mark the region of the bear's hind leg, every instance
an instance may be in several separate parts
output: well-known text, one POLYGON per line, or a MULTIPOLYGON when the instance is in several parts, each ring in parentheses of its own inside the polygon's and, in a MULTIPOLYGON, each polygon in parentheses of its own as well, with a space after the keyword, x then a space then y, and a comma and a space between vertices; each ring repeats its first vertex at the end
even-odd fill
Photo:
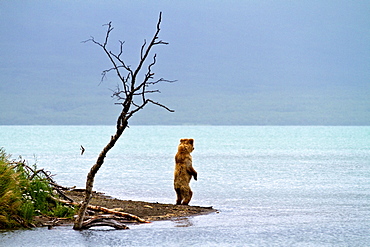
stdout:
POLYGON ((183 201, 181 190, 179 189, 175 189, 177 196, 176 206, 177 205, 181 205, 182 199, 183 201))
POLYGON ((188 205, 192 197, 193 193, 189 188, 186 198, 185 196, 183 203, 181 204, 183 205, 188 205))

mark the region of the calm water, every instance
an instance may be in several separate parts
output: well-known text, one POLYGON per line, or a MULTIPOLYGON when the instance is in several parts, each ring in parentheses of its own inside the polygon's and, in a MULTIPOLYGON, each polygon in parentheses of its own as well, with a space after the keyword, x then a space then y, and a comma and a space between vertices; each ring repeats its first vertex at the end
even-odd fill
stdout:
MULTIPOLYGON (((175 194, 172 185, 174 158, 180 138, 194 138, 193 166, 198 172, 198 181, 192 181, 191 186, 194 192, 192 205, 213 206, 221 213, 142 225, 131 226, 131 230, 123 231, 100 228, 79 232, 67 227, 58 227, 52 230, 44 228, 29 230, 0 232, 0 246, 286 246, 369 246, 370 240, 370 127, 274 127, 228 126, 131 126, 108 155, 104 165, 96 176, 94 189, 122 199, 140 200, 154 202, 175 203, 175 194)), ((60 185, 84 187, 86 176, 102 148, 114 132, 113 126, 0 126, 0 144, 16 159, 20 154, 31 164, 37 162, 38 166, 51 171, 60 185), (84 156, 80 155, 80 144, 86 148, 84 156)))

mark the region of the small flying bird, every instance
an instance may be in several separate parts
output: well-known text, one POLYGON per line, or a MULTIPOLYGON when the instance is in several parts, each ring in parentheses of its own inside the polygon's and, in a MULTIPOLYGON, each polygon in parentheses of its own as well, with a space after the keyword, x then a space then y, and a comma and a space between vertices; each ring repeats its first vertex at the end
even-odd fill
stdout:
POLYGON ((85 150, 85 148, 81 145, 80 151, 81 149, 81 154, 82 156, 85 150))

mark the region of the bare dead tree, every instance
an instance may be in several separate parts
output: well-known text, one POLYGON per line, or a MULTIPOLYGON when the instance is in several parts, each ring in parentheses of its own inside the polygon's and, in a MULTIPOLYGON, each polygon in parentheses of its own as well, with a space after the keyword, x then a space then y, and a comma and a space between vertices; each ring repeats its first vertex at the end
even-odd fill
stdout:
POLYGON ((145 107, 149 103, 153 104, 172 112, 172 110, 160 103, 148 98, 148 94, 159 93, 158 89, 151 88, 161 82, 174 82, 162 78, 154 80, 153 66, 156 64, 156 54, 153 55, 151 62, 146 62, 153 47, 157 45, 167 45, 168 43, 158 39, 162 15, 160 11, 155 34, 148 44, 145 39, 140 52, 140 61, 134 70, 123 61, 123 48, 124 42, 120 41, 119 54, 113 52, 108 49, 108 41, 113 28, 111 22, 105 25, 107 29, 104 42, 100 43, 92 37, 84 42, 92 42, 102 48, 112 64, 112 67, 102 72, 102 80, 105 78, 106 74, 112 71, 115 72, 122 83, 122 89, 119 87, 114 91, 112 97, 116 98, 122 107, 121 113, 118 117, 116 125, 116 133, 110 139, 109 143, 102 150, 87 176, 85 195, 84 201, 82 202, 76 219, 74 224, 73 229, 78 230, 84 229, 84 221, 85 213, 91 199, 94 180, 96 174, 102 165, 109 150, 111 150, 128 125, 128 120, 136 113, 145 107), (146 73, 139 75, 146 65, 146 73))

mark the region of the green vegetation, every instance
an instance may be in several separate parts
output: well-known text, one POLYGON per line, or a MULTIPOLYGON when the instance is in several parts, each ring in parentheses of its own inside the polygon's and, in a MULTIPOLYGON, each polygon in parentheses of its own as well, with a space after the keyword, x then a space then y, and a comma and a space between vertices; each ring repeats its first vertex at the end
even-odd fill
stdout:
POLYGON ((58 196, 54 193, 53 188, 50 184, 50 177, 42 169, 38 170, 36 164, 31 168, 22 162, 10 162, 10 155, 6 154, 3 148, 0 148, 0 229, 9 228, 29 227, 33 225, 33 218, 40 215, 52 217, 73 217, 75 210, 73 207, 64 205, 55 200, 58 196))

